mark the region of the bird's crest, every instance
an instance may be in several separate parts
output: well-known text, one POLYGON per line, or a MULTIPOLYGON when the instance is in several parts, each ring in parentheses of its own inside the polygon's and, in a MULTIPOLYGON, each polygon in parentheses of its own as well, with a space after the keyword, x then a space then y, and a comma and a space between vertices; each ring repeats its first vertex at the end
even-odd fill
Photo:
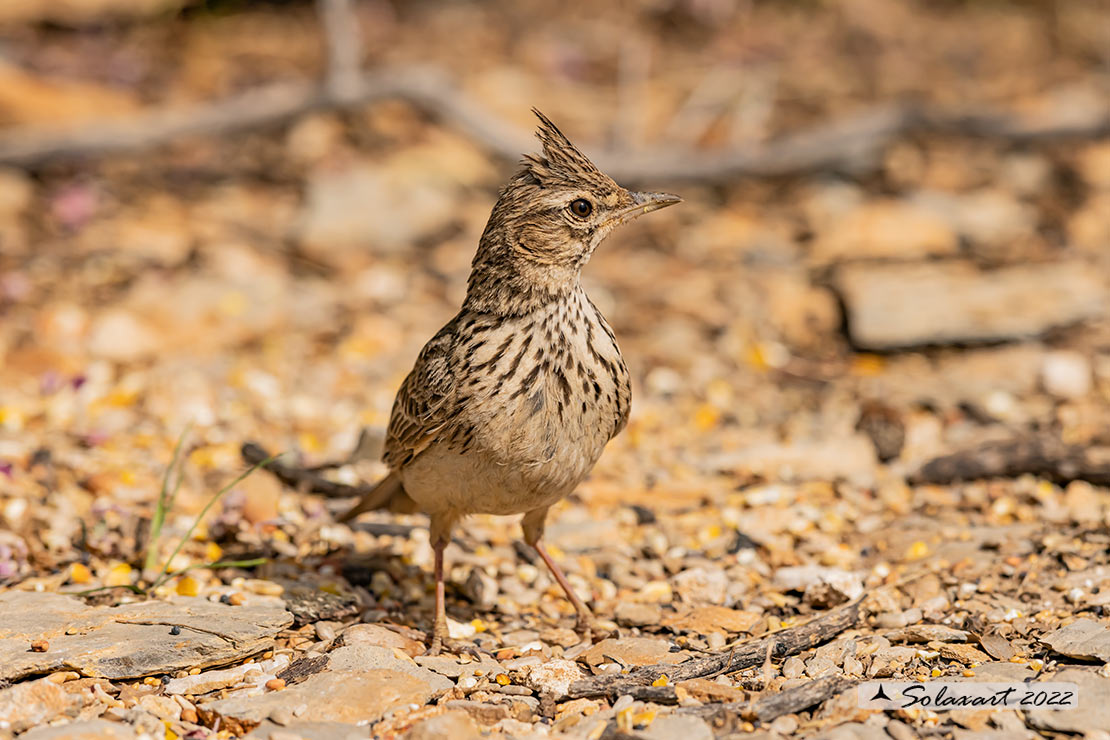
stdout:
POLYGON ((542 155, 525 155, 523 165, 542 185, 551 186, 580 184, 584 181, 610 181, 558 128, 553 122, 537 109, 533 108, 533 112, 541 122, 536 133, 542 144, 542 155))

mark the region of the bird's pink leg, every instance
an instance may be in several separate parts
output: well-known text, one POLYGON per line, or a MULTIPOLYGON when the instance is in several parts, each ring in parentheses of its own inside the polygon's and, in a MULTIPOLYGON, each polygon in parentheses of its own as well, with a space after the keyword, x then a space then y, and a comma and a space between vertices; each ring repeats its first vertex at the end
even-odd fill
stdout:
POLYGON ((433 632, 433 639, 428 651, 429 655, 437 655, 443 651, 444 647, 448 642, 448 631, 445 606, 444 561, 444 551, 447 544, 447 540, 439 539, 433 544, 434 556, 435 602, 435 612, 433 632))
POLYGON ((593 615, 590 609, 578 596, 560 568, 540 542, 536 541, 532 545, 566 595, 576 610, 577 618, 576 631, 588 637, 592 629, 593 615))

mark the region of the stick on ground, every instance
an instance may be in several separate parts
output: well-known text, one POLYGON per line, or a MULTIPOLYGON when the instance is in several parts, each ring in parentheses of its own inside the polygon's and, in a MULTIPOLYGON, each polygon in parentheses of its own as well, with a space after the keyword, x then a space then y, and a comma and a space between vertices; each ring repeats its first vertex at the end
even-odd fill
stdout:
POLYGON ((606 696, 612 698, 641 689, 665 674, 670 683, 740 670, 761 664, 769 651, 774 658, 785 658, 821 644, 858 624, 861 618, 860 602, 856 601, 836 609, 803 625, 783 630, 738 646, 730 652, 689 661, 676 665, 654 665, 635 668, 626 675, 617 677, 601 676, 584 679, 570 684, 569 696, 573 698, 606 696))

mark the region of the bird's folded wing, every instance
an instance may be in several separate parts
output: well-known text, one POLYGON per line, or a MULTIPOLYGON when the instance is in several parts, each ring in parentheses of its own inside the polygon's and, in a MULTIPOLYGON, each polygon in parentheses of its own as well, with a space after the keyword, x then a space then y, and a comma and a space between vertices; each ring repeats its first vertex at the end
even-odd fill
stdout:
POLYGON ((451 425, 456 393, 456 379, 453 370, 453 352, 456 338, 452 322, 428 342, 420 353, 414 366, 399 390, 394 403, 385 441, 383 460, 393 470, 401 468, 426 449, 451 425))

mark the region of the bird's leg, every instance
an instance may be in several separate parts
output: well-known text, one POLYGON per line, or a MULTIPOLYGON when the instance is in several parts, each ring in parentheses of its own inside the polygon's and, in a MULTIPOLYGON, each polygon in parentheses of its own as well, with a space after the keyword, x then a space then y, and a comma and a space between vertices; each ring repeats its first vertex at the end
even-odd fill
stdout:
POLYGON ((436 655, 440 654, 449 641, 445 604, 444 561, 444 551, 447 544, 447 539, 438 539, 433 543, 434 557, 435 601, 435 612, 432 642, 428 650, 428 655, 436 655))
POLYGON ((587 640, 591 639, 594 618, 590 609, 577 595, 561 569, 540 542, 544 531, 547 507, 526 513, 521 523, 526 543, 534 548, 566 595, 568 599, 575 608, 577 615, 576 631, 587 640))
POLYGON ((593 625, 593 615, 591 610, 578 596, 558 565, 538 540, 531 544, 543 561, 577 612, 577 620, 575 630, 586 639, 590 639, 593 625))

